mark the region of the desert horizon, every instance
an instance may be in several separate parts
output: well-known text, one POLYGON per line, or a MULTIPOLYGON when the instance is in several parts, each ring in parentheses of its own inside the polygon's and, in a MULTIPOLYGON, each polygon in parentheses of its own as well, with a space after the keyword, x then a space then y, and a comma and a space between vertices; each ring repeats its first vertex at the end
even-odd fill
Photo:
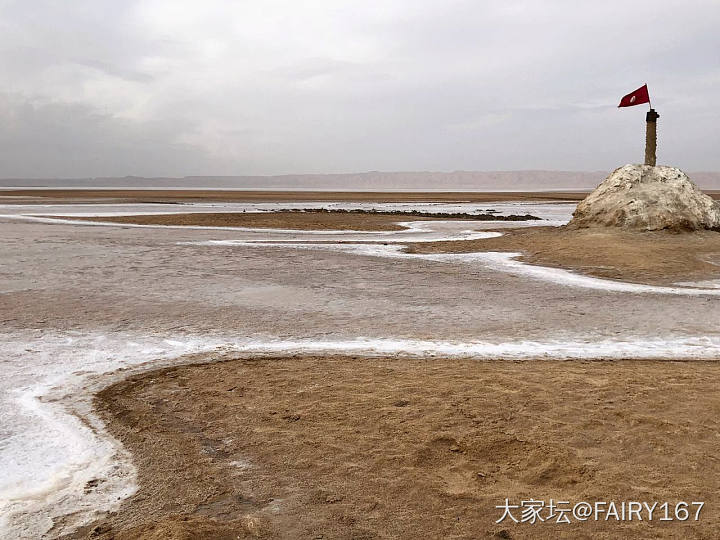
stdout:
POLYGON ((701 467, 714 453, 716 363, 720 341, 696 314, 717 309, 718 232, 661 230, 641 232, 604 226, 577 229, 568 224, 587 192, 429 193, 38 189, 0 192, 5 275, 0 290, 6 380, 0 386, 1 399, 37 404, 46 420, 39 425, 23 406, 4 420, 14 434, 3 451, 4 461, 14 463, 7 487, 17 494, 2 525, 5 536, 87 539, 348 537, 443 537, 554 538, 560 535, 667 537, 709 534, 719 526, 714 495, 717 476, 701 467), (503 521, 498 509, 506 499, 518 507, 529 496, 546 500, 594 500, 595 489, 613 493, 618 502, 663 499, 702 501, 697 520, 658 527, 645 520, 563 524, 503 521), (48 500, 38 496, 34 482, 62 475, 68 479, 48 500), (692 474, 655 447, 679 451, 697 472, 692 474), (655 467, 666 471, 663 488, 652 487, 655 467), (580 411, 593 408, 591 428, 580 411), (628 485, 628 474, 650 485, 628 485), (542 319, 533 315, 534 306, 544 306, 542 319))
MULTIPOLYGON (((197 189, 276 191, 336 191, 355 192, 378 191, 458 192, 523 191, 589 191, 598 185, 611 171, 576 171, 521 170, 517 171, 458 171, 444 172, 422 171, 413 172, 397 171, 382 172, 376 171, 349 173, 217 176, 147 177, 137 176, 73 178, 0 178, 0 191, 16 188, 79 189, 197 189)), ((720 190, 720 172, 705 172, 687 173, 704 190, 720 190)))

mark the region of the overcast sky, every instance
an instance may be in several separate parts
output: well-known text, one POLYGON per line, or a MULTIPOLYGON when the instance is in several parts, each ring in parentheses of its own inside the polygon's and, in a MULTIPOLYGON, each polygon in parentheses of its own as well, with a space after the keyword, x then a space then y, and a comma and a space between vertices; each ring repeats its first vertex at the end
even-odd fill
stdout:
POLYGON ((720 109, 720 4, 716 1, 523 1, 381 0, 344 1, 112 0, 0 0, 0 177, 244 175, 382 170, 606 170, 643 159, 645 106, 617 109, 619 98, 647 81, 654 107, 660 112, 658 161, 691 171, 720 170, 720 109))

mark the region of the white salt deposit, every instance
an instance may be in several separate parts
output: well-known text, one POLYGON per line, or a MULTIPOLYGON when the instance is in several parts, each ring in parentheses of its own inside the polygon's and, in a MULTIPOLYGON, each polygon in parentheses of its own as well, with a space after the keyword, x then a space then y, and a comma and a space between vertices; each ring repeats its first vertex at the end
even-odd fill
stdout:
POLYGON ((702 193, 681 169, 666 166, 626 165, 617 169, 577 206, 570 225, 580 227, 617 227, 630 230, 687 230, 716 229, 720 228, 720 206, 708 196, 702 193))
POLYGON ((39 537, 50 527, 52 518, 77 510, 73 525, 79 525, 102 511, 111 510, 134 491, 134 471, 124 450, 109 436, 91 411, 90 394, 113 380, 99 375, 120 368, 145 369, 182 361, 181 355, 202 352, 250 354, 254 355, 296 353, 319 354, 323 353, 478 358, 645 358, 692 359, 715 358, 720 354, 720 336, 704 337, 669 336, 666 340, 639 336, 632 339, 599 341, 590 336, 565 336, 556 340, 500 342, 463 342, 360 338, 349 340, 247 340, 230 336, 162 336, 41 333, 4 334, 1 338, 4 345, 0 358, 7 374, 0 383, 0 398, 2 405, 3 444, 0 448, 0 460, 5 466, 0 488, 0 533, 4 538, 39 537), (87 481, 101 479, 98 489, 83 493, 87 481))
MULTIPOLYGON (((111 438, 92 412, 91 397, 96 390, 131 372, 187 361, 186 355, 203 352, 217 359, 228 353, 247 355, 316 353, 523 359, 540 358, 632 358, 699 359, 717 358, 720 353, 720 335, 668 335, 661 339, 656 336, 627 334, 615 339, 598 339, 591 334, 556 335, 541 339, 451 341, 342 336, 329 336, 325 339, 280 339, 276 336, 195 335, 191 334, 173 335, 121 333, 106 335, 96 331, 70 332, 27 330, 1 333, 0 362, 4 372, 0 382, 0 463, 4 472, 0 479, 0 538, 38 538, 51 527, 53 518, 74 513, 68 524, 69 529, 91 519, 99 512, 111 510, 135 490, 135 472, 124 449, 111 438), (101 480, 97 487, 84 493, 89 480, 101 480)), ((238 240, 195 242, 206 245, 273 247, 304 249, 340 250, 361 256, 414 258, 447 263, 477 265, 531 279, 618 293, 694 295, 720 295, 716 287, 653 287, 592 278, 557 269, 529 266, 514 259, 514 254, 492 253, 438 255, 414 255, 403 253, 401 242, 410 241, 485 238, 499 234, 477 230, 481 223, 408 222, 408 231, 381 233, 336 231, 234 230, 238 240), (319 244, 324 233, 333 244, 319 244), (376 242, 337 244, 338 240, 376 242), (315 243, 292 243, 305 240, 315 243)), ((68 211, 85 214, 99 211, 91 206, 64 206, 53 208, 24 207, 7 210, 6 218, 59 221, 30 214, 66 215, 68 211)), ((544 207, 514 204, 512 213, 530 213, 564 222, 557 206, 547 205, 547 216, 538 210, 544 207)), ((148 206, 137 205, 120 209, 109 205, 104 210, 137 213, 148 206)), ((545 221, 507 224, 512 226, 549 223, 545 221)), ((185 213, 184 206, 172 210, 185 213)), ((491 222, 493 229, 503 224, 491 222)), ((423 205, 413 206, 425 212, 423 205)))
POLYGON ((413 254, 404 252, 404 248, 399 241, 391 245, 336 243, 338 244, 297 242, 254 242, 230 240, 181 242, 180 244, 216 246, 273 247, 279 248, 310 249, 339 251, 367 256, 422 259, 442 262, 476 264, 495 270, 567 286, 615 292, 639 294, 663 294, 696 296, 701 295, 720 296, 720 291, 715 283, 702 282, 679 284, 687 286, 670 287, 639 284, 610 280, 579 274, 569 270, 527 264, 517 260, 522 253, 495 252, 460 253, 446 254, 413 254))

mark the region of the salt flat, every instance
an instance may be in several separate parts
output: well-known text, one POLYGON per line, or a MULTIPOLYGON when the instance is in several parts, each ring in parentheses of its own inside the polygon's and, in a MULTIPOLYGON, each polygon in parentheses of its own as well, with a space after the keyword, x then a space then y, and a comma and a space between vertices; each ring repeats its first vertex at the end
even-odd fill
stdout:
MULTIPOLYGON (((135 490, 135 472, 123 447, 109 436, 90 408, 92 392, 123 376, 99 377, 104 372, 155 368, 175 361, 190 362, 198 355, 330 354, 522 359, 557 358, 716 359, 720 350, 718 289, 698 287, 644 287, 522 265, 511 258, 460 255, 397 255, 403 242, 482 238, 491 230, 522 224, 439 222, 414 224, 408 230, 364 233, 157 227, 79 224, 37 216, 122 215, 152 212, 218 211, 218 205, 21 205, 8 204, 0 208, 2 233, 0 248, 0 329, 4 344, 0 351, 4 377, 0 385, 2 408, 0 463, 7 472, 0 487, 4 537, 37 536, 52 526, 52 518, 77 510, 76 518, 64 521, 65 532, 102 510, 114 508, 135 490), (99 489, 85 490, 88 480, 104 479, 99 489)), ((527 202, 487 205, 506 213, 532 213, 561 224, 573 206, 527 202)), ((412 208, 444 208, 448 206, 415 204, 412 208)), ((268 210, 274 208, 244 205, 245 210, 268 210)), ((453 203, 453 210, 478 206, 453 203)), ((236 205, 220 206, 238 212, 236 205)))

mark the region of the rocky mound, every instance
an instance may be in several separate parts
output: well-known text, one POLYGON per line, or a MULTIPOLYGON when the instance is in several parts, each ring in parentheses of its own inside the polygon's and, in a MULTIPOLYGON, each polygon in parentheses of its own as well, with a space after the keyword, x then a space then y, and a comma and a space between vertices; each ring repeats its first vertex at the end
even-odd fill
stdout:
POLYGON ((661 230, 690 231, 704 229, 720 230, 720 206, 708 196, 702 193, 686 174, 679 169, 665 166, 626 165, 617 169, 577 206, 569 227, 585 228, 590 227, 613 227, 640 231, 661 230))

